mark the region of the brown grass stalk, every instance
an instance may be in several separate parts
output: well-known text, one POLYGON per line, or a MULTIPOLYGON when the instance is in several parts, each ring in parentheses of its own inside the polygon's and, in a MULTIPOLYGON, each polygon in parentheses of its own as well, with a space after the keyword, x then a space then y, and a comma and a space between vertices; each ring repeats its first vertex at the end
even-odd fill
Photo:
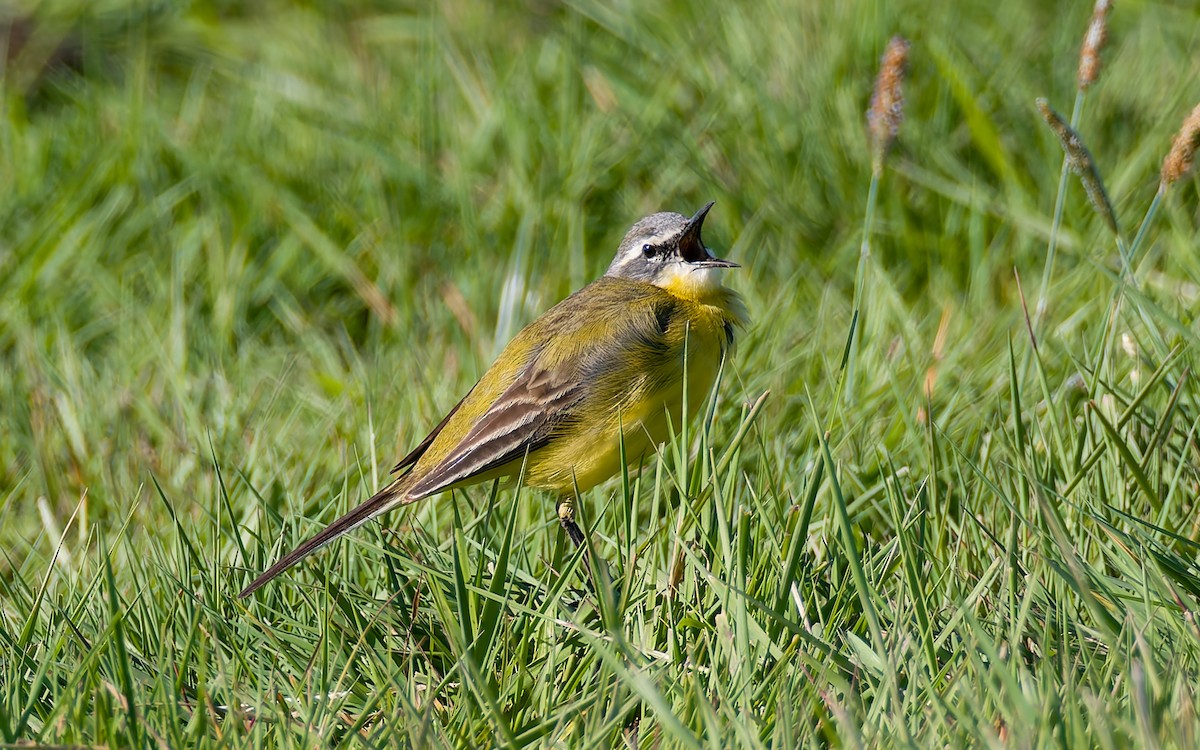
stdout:
POLYGON ((1187 117, 1173 140, 1171 149, 1164 159, 1161 172, 1160 191, 1164 192, 1170 185, 1186 175, 1193 169, 1197 149, 1200 148, 1200 104, 1198 104, 1187 117))
POLYGON ((1112 7, 1112 0, 1096 0, 1091 18, 1081 46, 1077 82, 1079 90, 1087 90, 1098 78, 1101 66, 1101 52, 1107 40, 1108 14, 1112 7))
POLYGON ((1078 175, 1091 203, 1112 233, 1119 238, 1119 229, 1114 210, 1105 190, 1094 160, 1079 134, 1071 127, 1061 115, 1050 107, 1046 99, 1038 97, 1036 104, 1041 116, 1057 137, 1066 155, 1068 167, 1078 175))
POLYGON ((867 114, 868 126, 872 143, 873 169, 877 175, 882 171, 884 157, 897 136, 903 119, 904 101, 902 87, 907 70, 907 61, 910 44, 903 36, 896 35, 891 38, 884 53, 867 114))

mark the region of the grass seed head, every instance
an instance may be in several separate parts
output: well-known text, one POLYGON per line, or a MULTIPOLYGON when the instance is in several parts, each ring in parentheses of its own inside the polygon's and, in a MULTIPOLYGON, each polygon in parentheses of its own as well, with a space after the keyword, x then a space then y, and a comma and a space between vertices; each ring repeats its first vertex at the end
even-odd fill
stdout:
POLYGON ((1082 43, 1077 79, 1079 90, 1085 90, 1095 82, 1099 75, 1101 64, 1100 54, 1107 39, 1107 24, 1108 14, 1112 7, 1112 0, 1097 0, 1082 43))
POLYGON ((1173 141, 1172 146, 1164 160, 1161 172, 1160 190, 1164 190, 1172 184, 1189 173, 1193 169, 1196 152, 1200 144, 1200 104, 1198 104, 1184 121, 1173 141))
POLYGON ((1044 98, 1037 98, 1036 105, 1041 116, 1057 137, 1066 155, 1068 167, 1079 176, 1086 193, 1095 210, 1101 217, 1114 236, 1119 236, 1119 230, 1114 210, 1105 190, 1094 160, 1079 134, 1052 108, 1044 98))
POLYGON ((903 119, 904 101, 902 87, 907 68, 909 42, 901 36, 897 35, 891 38, 883 55, 867 115, 873 154, 873 168, 876 174, 881 172, 885 155, 897 136, 903 119))

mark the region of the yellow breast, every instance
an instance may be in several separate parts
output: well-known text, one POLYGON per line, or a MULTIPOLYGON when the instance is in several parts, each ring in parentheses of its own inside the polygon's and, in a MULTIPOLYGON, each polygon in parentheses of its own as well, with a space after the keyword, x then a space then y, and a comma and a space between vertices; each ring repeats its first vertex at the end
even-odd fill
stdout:
MULTIPOLYGON (((737 295, 720 286, 680 278, 679 283, 656 288, 646 294, 658 294, 669 311, 669 323, 656 341, 657 346, 633 347, 623 354, 624 366, 606 369, 588 387, 594 398, 585 406, 586 416, 578 420, 557 439, 528 457, 526 484, 562 494, 570 494, 576 486, 583 492, 621 470, 621 439, 629 462, 639 462, 669 438, 672 428, 678 432, 684 413, 684 385, 686 372, 686 402, 688 418, 695 414, 711 389, 723 357, 732 344, 733 327, 744 322, 744 309, 737 295)), ((648 340, 658 332, 647 331, 648 340)))

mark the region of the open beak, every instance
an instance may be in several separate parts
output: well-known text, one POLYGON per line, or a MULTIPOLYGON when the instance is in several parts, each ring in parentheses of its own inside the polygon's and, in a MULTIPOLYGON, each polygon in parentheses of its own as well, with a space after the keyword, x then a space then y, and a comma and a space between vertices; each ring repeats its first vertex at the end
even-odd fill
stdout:
POLYGON ((701 229, 705 218, 715 202, 709 202, 696 213, 689 221, 678 243, 680 254, 683 260, 696 267, 713 268, 736 268, 741 266, 732 262, 714 257, 704 245, 701 236, 701 229))

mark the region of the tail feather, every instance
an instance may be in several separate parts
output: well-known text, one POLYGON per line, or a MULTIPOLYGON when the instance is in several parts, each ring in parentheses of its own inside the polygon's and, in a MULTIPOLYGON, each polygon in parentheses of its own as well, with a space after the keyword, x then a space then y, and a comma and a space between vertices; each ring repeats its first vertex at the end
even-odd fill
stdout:
POLYGON ((312 553, 377 516, 397 506, 411 501, 407 494, 409 476, 405 476, 395 481, 329 525, 284 556, 259 576, 239 594, 239 598, 245 598, 287 569, 312 553))

